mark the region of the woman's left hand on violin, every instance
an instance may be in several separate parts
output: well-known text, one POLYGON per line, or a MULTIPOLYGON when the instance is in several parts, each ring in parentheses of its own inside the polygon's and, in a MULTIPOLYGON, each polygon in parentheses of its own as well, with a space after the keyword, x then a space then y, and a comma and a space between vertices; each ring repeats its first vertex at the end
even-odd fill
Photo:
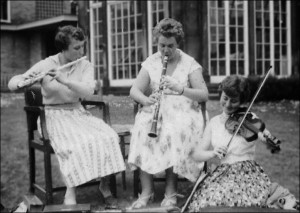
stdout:
POLYGON ((164 87, 162 88, 167 88, 176 92, 181 93, 183 89, 183 86, 179 84, 179 82, 177 80, 170 76, 164 76, 162 82, 160 86, 164 87))

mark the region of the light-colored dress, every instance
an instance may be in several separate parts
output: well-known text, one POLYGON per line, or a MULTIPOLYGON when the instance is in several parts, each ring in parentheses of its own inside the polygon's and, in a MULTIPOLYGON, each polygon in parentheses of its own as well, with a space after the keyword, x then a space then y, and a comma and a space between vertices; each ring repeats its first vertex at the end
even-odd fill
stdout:
MULTIPOLYGON (((101 119, 94 116, 83 108, 79 101, 83 97, 76 92, 61 84, 55 80, 51 81, 51 76, 46 76, 41 81, 43 100, 45 105, 46 123, 48 134, 53 148, 59 161, 60 169, 63 175, 65 183, 68 187, 72 187, 80 185, 94 179, 105 176, 125 170, 125 164, 119 146, 119 138, 116 132, 101 119)), ((93 94, 95 84, 93 76, 94 76, 93 67, 89 61, 83 60, 72 66, 70 69, 62 70, 63 74, 67 76, 67 78, 76 80, 84 84, 89 94, 93 94)), ((37 72, 46 71, 52 68, 56 68, 60 66, 58 55, 53 55, 39 62, 24 74, 25 76, 32 72, 37 72)), ((39 131, 41 132, 39 122, 38 120, 39 131)))
MULTIPOLYGON (((209 206, 230 206, 247 207, 251 206, 262 207, 267 207, 266 202, 269 196, 271 183, 269 177, 265 174, 263 169, 255 160, 255 148, 257 141, 247 142, 242 136, 236 135, 228 148, 226 156, 221 161, 221 163, 212 174, 208 176, 205 180, 198 188, 191 200, 189 207, 190 212, 199 212, 203 208, 209 206)), ((204 133, 204 137, 211 137, 211 141, 212 147, 227 145, 232 136, 225 128, 225 123, 229 116, 223 113, 211 119, 204 133)))
MULTIPOLYGON (((152 120, 154 112, 154 105, 142 107, 137 114, 135 119, 135 123, 132 130, 132 135, 130 143, 130 148, 128 162, 132 169, 139 168, 144 171, 151 174, 156 174, 162 172, 171 167, 175 173, 192 181, 195 181, 199 175, 203 167, 203 163, 197 164, 189 155, 191 150, 201 139, 204 126, 203 118, 200 105, 196 102, 184 96, 176 95, 169 90, 165 90, 166 94, 162 96, 161 101, 157 128, 158 138, 150 138, 148 134, 151 128, 152 120)), ((180 53, 180 59, 172 75, 182 86, 191 87, 187 76, 201 67, 194 59, 178 49, 180 53)), ((161 54, 157 52, 146 59, 141 65, 148 71, 151 80, 150 85, 152 91, 158 90, 158 86, 160 81, 162 69, 161 54)))

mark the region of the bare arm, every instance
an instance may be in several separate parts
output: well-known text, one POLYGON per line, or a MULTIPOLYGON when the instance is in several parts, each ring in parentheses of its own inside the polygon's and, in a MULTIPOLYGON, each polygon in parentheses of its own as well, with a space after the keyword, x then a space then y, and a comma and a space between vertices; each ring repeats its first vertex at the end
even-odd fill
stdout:
POLYGON ((198 146, 197 146, 192 154, 192 158, 196 161, 198 161, 202 162, 207 161, 215 157, 217 157, 220 159, 222 158, 226 155, 227 151, 227 147, 225 146, 215 146, 213 150, 209 150, 209 149, 211 145, 211 131, 213 131, 213 126, 212 128, 211 123, 209 123, 205 129, 202 142, 200 142, 198 146))
POLYGON ((208 124, 203 134, 203 138, 201 142, 197 144, 199 145, 196 147, 195 148, 192 153, 192 157, 195 161, 202 162, 206 161, 214 157, 214 154, 212 150, 207 150, 210 148, 211 144, 211 128, 209 124, 208 124))
POLYGON ((131 97, 136 101, 144 106, 147 106, 155 103, 157 99, 156 95, 154 94, 153 94, 148 97, 145 94, 145 92, 148 88, 150 84, 150 77, 147 71, 147 70, 142 67, 142 68, 139 73, 130 90, 130 97, 131 97))
POLYGON ((195 101, 202 102, 206 102, 208 99, 208 91, 200 69, 198 69, 194 71, 188 76, 190 84, 191 84, 191 88, 184 87, 176 80, 173 77, 169 76, 165 76, 163 81, 161 86, 165 86, 170 89, 179 93, 180 94, 185 96, 195 101))
POLYGON ((20 90, 18 87, 19 82, 24 81, 26 78, 22 75, 15 75, 17 76, 13 76, 8 83, 8 87, 11 91, 15 91, 20 90))
POLYGON ((184 93, 181 95, 185 95, 185 96, 190 98, 193 100, 200 102, 206 102, 208 99, 208 90, 202 75, 202 70, 198 69, 197 69, 189 75, 189 79, 191 86, 191 88, 184 88, 184 93))

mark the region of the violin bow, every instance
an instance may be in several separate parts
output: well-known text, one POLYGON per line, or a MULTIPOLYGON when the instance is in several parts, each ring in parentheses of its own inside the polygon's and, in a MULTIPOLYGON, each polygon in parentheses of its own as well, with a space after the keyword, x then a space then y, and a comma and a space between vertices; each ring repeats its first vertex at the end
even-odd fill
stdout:
POLYGON ((235 131, 227 145, 227 149, 228 148, 232 141, 235 136, 236 136, 240 129, 246 117, 250 110, 261 89, 269 75, 271 71, 272 66, 270 66, 267 73, 259 87, 256 92, 253 98, 244 115, 242 118, 241 123, 240 121, 239 125, 235 131))

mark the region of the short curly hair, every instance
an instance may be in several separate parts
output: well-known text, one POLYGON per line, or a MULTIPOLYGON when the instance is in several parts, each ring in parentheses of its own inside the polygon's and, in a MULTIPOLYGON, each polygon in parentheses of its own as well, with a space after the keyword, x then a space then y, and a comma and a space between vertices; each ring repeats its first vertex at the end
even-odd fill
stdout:
POLYGON ((184 36, 183 27, 182 29, 182 24, 174 19, 170 18, 164 18, 157 24, 153 30, 153 33, 154 41, 157 43, 159 36, 162 35, 167 38, 174 37, 176 41, 178 44, 183 40, 184 36))
POLYGON ((58 51, 68 50, 67 49, 71 42, 71 38, 81 41, 85 40, 85 35, 82 29, 78 27, 75 27, 71 25, 65 25, 67 26, 59 27, 55 37, 55 45, 58 51))
POLYGON ((241 104, 244 103, 249 100, 250 92, 250 88, 248 80, 244 77, 239 75, 233 75, 226 77, 220 84, 218 90, 220 94, 223 92, 227 95, 231 97, 238 97, 240 98, 240 102, 241 104))

